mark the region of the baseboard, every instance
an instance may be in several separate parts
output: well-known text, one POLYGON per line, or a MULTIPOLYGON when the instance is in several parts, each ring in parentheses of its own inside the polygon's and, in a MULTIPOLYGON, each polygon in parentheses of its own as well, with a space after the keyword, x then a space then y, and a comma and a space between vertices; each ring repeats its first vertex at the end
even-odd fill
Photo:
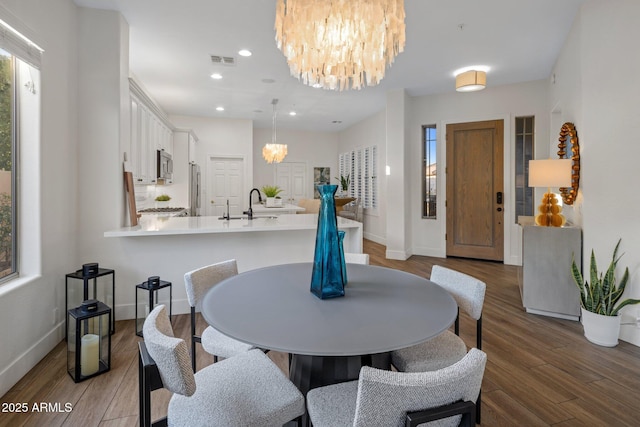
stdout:
POLYGON ((413 253, 414 255, 434 257, 441 258, 446 258, 446 253, 443 249, 439 248, 423 247, 418 247, 413 249, 413 253))
POLYGON ((365 232, 364 231, 363 236, 364 238, 371 241, 382 245, 386 245, 386 240, 384 237, 365 232))
MULTIPOLYGON (((0 374, 0 396, 4 396, 14 385, 32 369, 52 350, 64 339, 65 322, 63 321, 56 325, 44 336, 6 367, 0 374)), ((7 343, 2 344, 7 346, 7 343)))
MULTIPOLYGON (((117 305, 115 308, 115 317, 116 321, 123 320, 135 319, 135 304, 130 304, 117 305)), ((187 299, 181 299, 179 300, 173 299, 172 308, 171 306, 172 315, 181 314, 186 314, 190 313, 190 307, 188 303, 187 299)))
POLYGON ((385 255, 387 259, 400 260, 407 260, 411 255, 412 254, 408 251, 397 251, 387 250, 385 254, 385 255))

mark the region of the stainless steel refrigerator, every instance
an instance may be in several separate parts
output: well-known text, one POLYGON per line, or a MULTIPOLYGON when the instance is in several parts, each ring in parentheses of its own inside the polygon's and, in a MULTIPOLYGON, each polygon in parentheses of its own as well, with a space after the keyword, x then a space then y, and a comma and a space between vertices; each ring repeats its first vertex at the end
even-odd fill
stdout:
POLYGON ((189 216, 201 216, 201 175, 200 166, 194 163, 190 163, 189 168, 190 172, 189 189, 189 216))

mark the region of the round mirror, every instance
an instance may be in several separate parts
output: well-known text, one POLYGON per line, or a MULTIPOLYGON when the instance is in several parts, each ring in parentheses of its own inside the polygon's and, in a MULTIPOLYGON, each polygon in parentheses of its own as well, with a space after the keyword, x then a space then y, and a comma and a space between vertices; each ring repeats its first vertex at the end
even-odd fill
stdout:
POLYGON ((573 123, 566 122, 562 126, 559 136, 558 153, 558 157, 562 159, 572 159, 572 168, 571 187, 563 188, 559 189, 562 195, 563 201, 565 204, 572 205, 577 197, 580 177, 580 163, 579 142, 577 132, 573 123))

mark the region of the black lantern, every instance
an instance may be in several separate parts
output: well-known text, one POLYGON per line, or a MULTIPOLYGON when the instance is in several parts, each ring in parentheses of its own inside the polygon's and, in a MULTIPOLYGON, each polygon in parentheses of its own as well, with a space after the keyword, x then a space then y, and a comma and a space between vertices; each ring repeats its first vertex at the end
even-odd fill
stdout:
POLYGON ((103 303, 95 300, 86 300, 78 307, 68 310, 67 315, 67 369, 74 382, 79 382, 110 370, 111 353, 111 338, 110 329, 112 313, 110 308, 103 303))
MULTIPOLYGON (((65 311, 72 307, 78 307, 84 300, 94 299, 104 302, 108 307, 115 307, 115 274, 114 270, 105 268, 100 268, 98 263, 83 264, 82 268, 74 272, 66 274, 65 283, 65 311)), ((115 333, 115 316, 112 315, 111 333, 115 333)))
POLYGON ((136 286, 135 304, 136 316, 136 321, 135 325, 136 331, 136 335, 143 337, 142 328, 147 315, 157 304, 164 304, 169 306, 169 319, 171 319, 172 311, 172 283, 167 281, 161 280, 159 276, 151 276, 145 281, 136 286), (144 292, 148 293, 145 298, 144 292), (141 292, 141 298, 138 297, 141 292))

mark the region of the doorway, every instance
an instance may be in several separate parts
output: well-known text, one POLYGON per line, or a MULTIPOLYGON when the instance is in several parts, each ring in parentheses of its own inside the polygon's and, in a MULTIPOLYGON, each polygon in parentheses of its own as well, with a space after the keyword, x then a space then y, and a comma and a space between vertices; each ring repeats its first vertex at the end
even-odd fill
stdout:
POLYGON ((227 199, 229 202, 229 211, 231 215, 241 215, 245 207, 243 192, 244 162, 244 158, 226 157, 209 157, 207 165, 206 195, 205 202, 206 215, 211 216, 222 216, 227 211, 227 199))
POLYGON ((282 199, 287 203, 297 205, 299 200, 306 197, 305 191, 306 177, 306 173, 307 167, 305 162, 281 162, 276 165, 276 183, 283 191, 281 194, 282 199))
POLYGON ((504 216, 503 155, 504 125, 502 120, 452 124, 447 125, 446 140, 446 255, 451 256, 499 261, 504 261, 504 216))

